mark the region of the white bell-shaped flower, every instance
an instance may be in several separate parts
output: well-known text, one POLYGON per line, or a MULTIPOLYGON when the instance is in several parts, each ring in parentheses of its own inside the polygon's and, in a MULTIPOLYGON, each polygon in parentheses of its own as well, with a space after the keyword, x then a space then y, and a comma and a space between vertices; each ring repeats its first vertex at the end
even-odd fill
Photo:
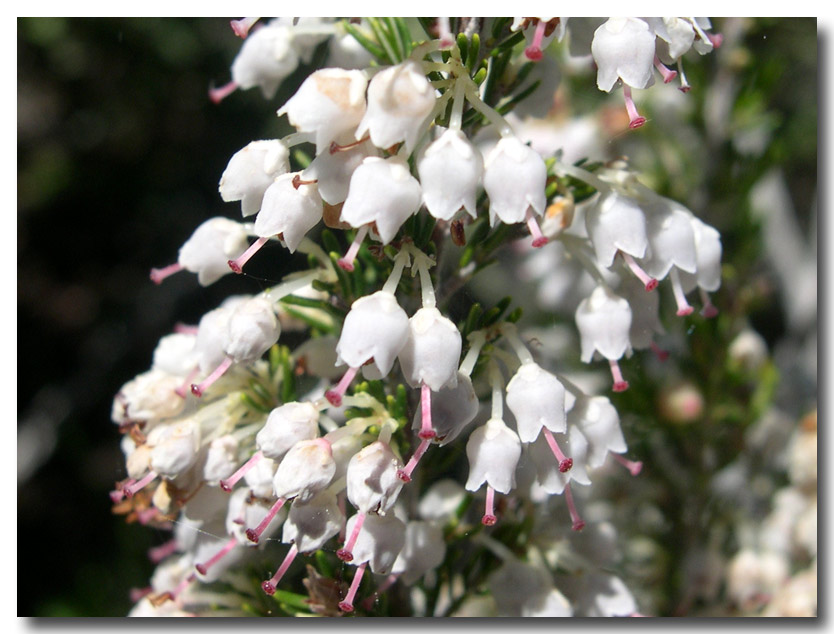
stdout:
POLYGON ((713 227, 705 223, 695 216, 691 216, 690 220, 694 231, 696 258, 696 275, 681 275, 682 281, 687 292, 696 286, 707 292, 716 292, 721 286, 721 268, 722 246, 720 233, 713 227))
POLYGON ((424 204, 433 217, 443 220, 451 220, 462 206, 474 219, 477 215, 476 202, 477 190, 484 173, 484 162, 480 152, 466 137, 460 130, 448 129, 422 151, 417 163, 424 204))
POLYGON ((538 153, 515 137, 507 137, 500 140, 486 158, 483 179, 483 185, 489 197, 490 224, 494 226, 500 218, 503 223, 512 224, 527 221, 529 210, 541 217, 546 207, 545 187, 547 175, 544 161, 538 153))
MULTIPOLYGON (((479 410, 479 401, 474 391, 470 377, 458 372, 455 386, 448 384, 443 388, 433 394, 431 400, 431 406, 432 426, 436 434, 435 440, 440 447, 453 441, 463 430, 470 423, 474 420, 479 410)), ((422 408, 416 408, 412 426, 413 431, 419 431, 422 427, 422 408)))
POLYGON ((440 565, 445 560, 446 548, 442 527, 423 521, 409 521, 406 525, 404 546, 396 560, 392 569, 392 574, 397 574, 405 584, 412 585, 426 573, 440 565))
POLYGON ((692 214, 689 210, 674 201, 658 196, 653 196, 646 207, 647 231, 649 249, 643 262, 643 267, 647 274, 659 280, 665 278, 673 266, 681 272, 694 273, 696 269, 695 237, 691 220, 692 214))
POLYGON ((289 172, 289 150, 281 140, 259 140, 250 143, 232 156, 220 180, 219 189, 222 199, 226 202, 241 201, 242 215, 246 217, 253 215, 260 210, 264 194, 276 177, 289 172))
POLYGON ((308 500, 316 493, 329 485, 336 470, 336 465, 329 442, 321 437, 316 439, 299 441, 291 448, 278 465, 273 481, 273 488, 276 497, 284 499, 299 497, 302 502, 308 500))
POLYGON ((329 45, 328 57, 326 63, 327 66, 348 69, 363 69, 367 68, 371 65, 372 55, 350 34, 347 33, 341 36, 337 34, 331 37, 329 45))
POLYGON ((137 421, 154 422, 178 415, 184 410, 184 400, 174 392, 181 385, 181 378, 169 374, 160 370, 151 370, 137 376, 122 387, 114 399, 111 412, 111 418, 115 424, 123 424, 137 421))
MULTIPOLYGON (((352 550, 353 558, 350 563, 357 566, 367 562, 374 573, 379 574, 390 574, 395 562, 405 543, 405 524, 392 514, 384 516, 369 515, 364 518, 361 531, 352 550)), ((346 534, 352 534, 361 514, 356 514, 349 519, 346 526, 346 534)))
POLYGON ((582 395, 576 399, 574 406, 568 414, 569 424, 580 429, 588 445, 586 461, 588 468, 595 469, 601 466, 609 452, 620 454, 627 452, 627 447, 620 426, 620 420, 616 409, 608 398, 600 396, 590 396, 582 395))
POLYGON ((384 377, 390 371, 394 361, 405 344, 409 329, 409 321, 405 312, 400 306, 392 293, 382 290, 371 295, 360 298, 354 302, 345 320, 340 338, 336 348, 339 365, 346 364, 352 368, 360 367, 372 358, 384 377))
POLYGON ((129 453, 126 458, 126 469, 128 477, 135 480, 138 480, 151 470, 151 458, 152 448, 146 443, 137 447, 134 444, 134 450, 129 453))
POLYGON ((278 112, 279 116, 287 113, 290 123, 300 132, 315 134, 316 153, 320 154, 328 149, 331 143, 345 133, 353 132, 365 114, 366 108, 365 93, 367 85, 367 80, 363 72, 355 70, 345 70, 338 68, 324 68, 310 74, 297 91, 278 112))
POLYGON ((261 88, 265 98, 270 99, 274 96, 281 82, 297 68, 299 61, 297 53, 293 45, 292 29, 273 20, 268 24, 252 31, 244 42, 242 47, 232 64, 231 71, 234 84, 241 89, 248 89, 257 86, 261 88))
POLYGON ((328 335, 309 339, 293 350, 293 357, 299 367, 303 367, 306 374, 316 377, 332 380, 339 377, 343 371, 336 367, 337 356, 335 350, 338 340, 335 336, 328 335))
POLYGON ((169 425, 161 425, 156 427, 148 434, 147 443, 152 448, 151 455, 151 469, 159 475, 170 477, 174 477, 182 473, 196 463, 200 446, 201 435, 199 424, 189 418, 169 425))
POLYGON ((459 507, 468 494, 456 479, 447 478, 434 482, 422 496, 418 505, 418 513, 421 518, 427 521, 436 522, 443 525, 452 518, 459 507))
POLYGON ((316 180, 319 194, 322 200, 330 205, 337 205, 345 201, 348 195, 351 179, 355 170, 361 165, 365 158, 372 156, 378 156, 378 151, 371 143, 365 142, 333 152, 329 151, 321 151, 301 175, 302 180, 316 180))
POLYGON ((199 356, 196 350, 196 335, 189 333, 174 333, 165 336, 160 339, 153 353, 152 369, 161 371, 174 376, 185 377, 196 367, 199 361, 199 356))
POLYGON ((530 456, 536 468, 538 482, 548 494, 562 494, 567 484, 573 482, 584 485, 589 485, 590 481, 587 471, 588 442, 578 427, 569 425, 567 433, 554 435, 554 439, 563 449, 564 454, 571 456, 572 464, 570 470, 564 471, 560 468, 560 461, 555 457, 552 449, 544 435, 540 435, 538 439, 529 445, 530 456))
POLYGON ((509 493, 515 486, 515 470, 521 454, 521 444, 517 435, 501 419, 491 418, 482 426, 477 429, 470 435, 466 449, 470 467, 469 475, 465 488, 470 491, 476 491, 485 483, 500 493, 509 493))
POLYGON ((602 195, 596 204, 587 209, 585 215, 585 225, 599 262, 606 267, 610 267, 618 250, 636 258, 641 258, 645 255, 648 245, 645 214, 636 200, 630 197, 611 191, 602 195))
POLYGON ((203 476, 207 483, 211 484, 215 484, 233 474, 237 468, 239 443, 237 439, 231 434, 227 434, 211 441, 207 451, 205 464, 203 467, 203 476))
POLYGON ((511 559, 490 575, 488 582, 488 587, 495 601, 500 616, 516 617, 523 616, 572 616, 571 604, 553 587, 551 576, 542 569, 526 563, 511 559))
POLYGON ((371 156, 364 159, 354 171, 350 181, 349 191, 341 212, 341 220, 356 228, 373 223, 382 243, 386 244, 392 240, 403 223, 420 208, 422 195, 420 184, 410 173, 408 165, 402 158, 396 156, 386 159, 371 156))
POLYGON ((223 350, 226 355, 238 363, 250 363, 260 358, 278 340, 280 333, 280 324, 275 314, 272 304, 265 299, 256 297, 248 300, 235 308, 229 319, 223 350))
POLYGON ((237 258, 248 248, 248 231, 243 225, 222 217, 216 217, 203 222, 179 250, 178 263, 184 269, 197 274, 200 285, 208 286, 230 272, 227 260, 237 258))
POLYGON ((438 309, 432 306, 419 309, 409 320, 408 338, 399 354, 400 365, 406 380, 411 387, 418 387, 425 384, 433 391, 437 391, 446 386, 454 387, 457 380, 457 371, 462 345, 460 332, 452 321, 442 315, 438 309))
POLYGON ((520 440, 525 443, 533 442, 540 434, 542 426, 557 434, 566 430, 565 405, 565 389, 561 382, 552 374, 546 371, 533 361, 522 364, 508 384, 506 390, 506 401, 516 420, 517 429, 520 440))
POLYGON ((378 72, 369 83, 367 98, 367 110, 356 132, 356 139, 362 138, 369 131, 372 143, 381 149, 387 149, 400 142, 405 142, 406 149, 409 153, 414 149, 425 121, 432 111, 436 100, 435 90, 428 81, 419 63, 413 60, 409 60, 378 72))
MULTIPOLYGON (((618 294, 625 298, 628 302, 632 312, 632 321, 629 333, 631 347, 639 351, 653 346, 653 340, 655 336, 664 334, 665 330, 660 320, 659 313, 659 293, 646 292, 644 284, 635 277, 626 275, 617 290, 618 294)), ((657 354, 663 354, 656 348, 657 354)))
POLYGON ((195 349, 199 356, 199 364, 201 372, 208 373, 221 364, 225 359, 224 344, 227 338, 227 332, 229 320, 236 307, 251 298, 247 296, 233 296, 228 298, 217 308, 204 314, 199 323, 196 338, 195 349))
POLYGON ((376 441, 355 454, 348 464, 346 477, 347 483, 347 496, 351 503, 362 513, 376 513, 383 515, 393 506, 404 484, 397 476, 397 471, 403 466, 386 442, 376 441))
POLYGON ((650 86, 653 81, 652 71, 655 52, 655 36, 646 22, 637 18, 610 18, 595 31, 591 51, 598 70, 597 83, 600 90, 610 92, 619 78, 630 87, 642 89, 650 86))
POLYGON ((307 232, 319 223, 322 217, 323 204, 315 185, 299 183, 300 173, 288 173, 277 177, 264 194, 262 206, 255 220, 255 233, 262 238, 280 234, 291 253, 295 251, 307 232))
POLYGON ((276 462, 268 458, 264 458, 256 462, 243 476, 246 486, 251 490, 253 495, 261 498, 268 499, 273 496, 273 478, 278 466, 276 462))
POLYGON ((685 19, 677 17, 647 17, 642 19, 647 23, 658 39, 656 48, 658 56, 664 63, 671 64, 675 62, 689 50, 694 43, 696 35, 691 23, 685 19))
POLYGON ((626 585, 620 578, 613 575, 595 570, 586 570, 581 574, 565 575, 559 577, 559 586, 575 607, 575 615, 583 617, 625 617, 634 614, 638 609, 634 597, 626 585))
POLYGON ((287 543, 294 543, 299 552, 310 552, 320 549, 332 537, 338 534, 342 525, 343 515, 339 508, 335 494, 325 489, 303 503, 299 498, 293 502, 283 528, 282 542, 287 543))
POLYGON ((268 458, 279 461, 297 442, 318 438, 319 433, 318 425, 319 411, 311 402, 290 402, 273 409, 270 413, 264 426, 257 434, 255 440, 260 451, 268 458))
POLYGON ((632 318, 631 310, 627 301, 616 295, 606 286, 597 286, 590 296, 581 302, 576 311, 575 317, 581 338, 581 359, 587 363, 592 359, 595 351, 610 360, 620 359, 630 348, 629 334, 632 318))

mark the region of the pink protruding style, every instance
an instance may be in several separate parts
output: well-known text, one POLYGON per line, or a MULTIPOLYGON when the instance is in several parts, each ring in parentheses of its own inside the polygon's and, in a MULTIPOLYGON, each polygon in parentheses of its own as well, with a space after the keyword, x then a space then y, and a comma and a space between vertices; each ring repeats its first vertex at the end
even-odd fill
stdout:
POLYGON ((190 391, 190 386, 197 375, 199 371, 199 367, 195 367, 188 375, 185 379, 182 385, 181 385, 173 391, 179 396, 184 399, 190 391))
POLYGON ((451 48, 454 44, 454 39, 451 33, 449 19, 448 17, 437 17, 436 26, 440 42, 440 46, 441 50, 451 48))
POLYGON ((339 603, 339 609, 344 612, 349 613, 354 610, 353 602, 362 580, 367 563, 362 563, 357 569, 354 577, 352 581, 348 592, 344 600, 339 603))
POLYGON ((137 481, 135 481, 122 489, 127 498, 132 498, 137 492, 145 487, 157 477, 157 473, 151 469, 144 477, 137 481))
POLYGON ((180 263, 175 263, 162 268, 152 268, 150 274, 150 279, 157 285, 161 284, 164 279, 184 269, 180 263))
POLYGON ((618 454, 612 452, 612 455, 617 462, 618 462, 630 472, 632 476, 637 476, 641 471, 644 464, 640 461, 633 461, 629 460, 618 454))
POLYGON ((220 551, 219 551, 206 562, 202 564, 196 564, 195 569, 202 575, 206 575, 209 569, 212 567, 231 551, 235 546, 238 543, 236 537, 231 537, 226 543, 220 551))
POLYGON ((723 42, 723 34, 713 34, 705 33, 706 36, 712 44, 715 49, 720 48, 723 42))
POLYGON ((133 478, 129 478, 125 480, 116 483, 116 489, 110 492, 110 498, 113 503, 118 503, 126 497, 125 489, 133 484, 137 481, 133 478))
POLYGON ((560 473, 566 473, 572 468, 573 464, 572 458, 566 457, 560 448, 551 431, 545 427, 542 431, 549 446, 554 455, 559 462, 559 469, 560 473))
POLYGON ((343 396, 359 369, 351 367, 345 373, 335 388, 325 392, 325 396, 329 403, 335 407, 341 406, 343 396))
POLYGON ((423 439, 405 467, 397 471, 397 477, 404 482, 407 483, 411 481, 411 475, 419 461, 425 453, 431 443, 431 439, 423 439))
POLYGON ((658 285, 658 280, 648 275, 637 263, 632 256, 622 251, 620 251, 621 256, 631 271, 644 285, 647 292, 655 290, 658 285))
POLYGON ((339 145, 334 140, 331 144, 329 148, 329 153, 332 154, 339 152, 347 151, 356 147, 361 144, 370 139, 369 135, 363 136, 363 138, 351 143, 343 145, 339 145))
POLYGON ((646 123, 646 118, 640 115, 639 114, 632 98, 631 87, 626 84, 623 84, 623 91, 626 108, 630 119, 629 126, 630 129, 635 129, 640 127, 646 123))
POLYGON ((232 81, 223 86, 209 89, 209 98, 213 103, 218 104, 224 99, 238 89, 238 83, 232 81))
POLYGON ((699 289, 701 298, 704 305, 700 313, 704 318, 713 318, 717 316, 719 312, 717 307, 714 305, 712 303, 708 293, 702 289, 699 289))
POLYGON ((230 357, 226 357, 222 363, 207 377, 199 384, 191 384, 191 393, 200 398, 207 389, 219 379, 229 368, 232 365, 233 361, 230 357))
POLYGON ((161 514, 158 509, 154 507, 148 507, 137 512, 137 519, 141 525, 147 525, 158 516, 161 514))
POLYGON ((433 428, 431 414, 431 389, 424 383, 421 387, 421 414, 422 418, 421 425, 421 429, 417 436, 424 440, 429 440, 436 437, 436 433, 433 428))
POLYGON ((250 245, 244 253, 234 260, 228 260, 228 265, 233 272, 241 275, 243 266, 249 261, 250 258, 262 248, 269 238, 265 237, 261 237, 250 245))
POLYGON ((532 208, 528 207, 526 215, 526 223, 533 239, 532 246, 535 248, 540 248, 544 246, 548 243, 548 238, 543 235, 539 225, 533 212, 532 208))
POLYGON ((614 383, 612 388, 614 392, 621 392, 626 391, 629 387, 629 383, 625 381, 620 368, 616 360, 609 360, 609 363, 614 383))
POLYGON ((672 70, 665 66, 655 54, 654 61, 654 65, 663 78, 664 83, 667 84, 674 80, 677 75, 677 71, 672 70))
POLYGON ((250 528, 245 531, 247 538, 254 543, 258 543, 261 536, 271 522, 286 502, 285 498, 279 498, 273 505, 263 519, 254 530, 250 528))
POLYGON ((365 520, 366 514, 360 511, 358 514, 357 519, 352 532, 345 546, 337 551, 337 556, 341 561, 349 562, 353 560, 353 556, 352 551, 354 547, 365 520))
POLYGON ((172 539, 162 545, 148 549, 148 559, 153 563, 156 564, 175 552, 177 549, 177 543, 176 539, 172 539))
POLYGON ((348 272, 352 272, 355 268, 353 263, 358 253, 360 247, 369 229, 369 225, 365 225, 360 227, 353 241, 344 257, 339 259, 337 263, 339 267, 348 272))
POLYGON ((259 17, 249 17, 238 20, 234 20, 230 21, 230 25, 235 35, 243 39, 244 39, 248 36, 249 32, 253 26, 259 19, 259 17))
POLYGON ((651 349, 657 357, 659 361, 664 362, 669 358, 669 352, 659 347, 658 344, 653 341, 649 344, 651 349))
POLYGON ((264 592, 269 595, 274 595, 278 584, 294 560, 298 552, 296 544, 293 544, 276 573, 268 580, 263 582, 261 586, 264 592))
POLYGON ((670 275, 674 296, 678 307, 677 316, 688 316, 695 310, 688 302, 686 298, 676 269, 673 268, 670 275))
POLYGON ((567 504, 572 521, 572 530, 576 531, 580 531, 585 527, 585 523, 581 518, 575 505, 570 485, 570 483, 567 483, 564 490, 567 504))
POLYGON ((533 42, 525 49, 525 55, 529 60, 537 62, 541 60, 543 56, 541 45, 543 40, 546 24, 543 20, 539 19, 537 23, 533 38, 533 42))
POLYGON ((262 451, 257 451, 230 477, 219 481, 220 488, 227 492, 230 492, 236 483, 250 470, 264 457, 262 451))
POLYGON ((494 512, 494 499, 495 491, 489 484, 487 487, 485 505, 485 512, 482 518, 481 523, 485 526, 492 526, 497 522, 497 518, 494 512))

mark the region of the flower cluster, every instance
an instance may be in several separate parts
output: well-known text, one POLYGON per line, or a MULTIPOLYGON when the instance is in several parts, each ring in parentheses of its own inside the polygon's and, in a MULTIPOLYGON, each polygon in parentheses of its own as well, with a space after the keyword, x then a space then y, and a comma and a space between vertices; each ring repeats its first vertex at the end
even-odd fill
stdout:
MULTIPOLYGON (((486 23, 475 18, 456 21, 437 19, 435 38, 415 45, 393 20, 374 43, 359 26, 314 19, 232 22, 233 30, 246 40, 232 67, 232 84, 211 92, 214 100, 257 85, 268 99, 300 64, 310 63, 315 48, 328 45, 334 65, 313 71, 278 111, 296 131, 285 138, 253 141, 232 156, 218 183, 221 200, 240 203, 245 223, 219 217, 205 221, 183 245, 176 263, 150 273, 156 284, 180 270, 196 273, 203 286, 228 273, 245 274, 247 264, 270 240, 307 256, 309 268, 256 295, 232 296, 191 326, 182 325, 159 341, 150 370, 124 385, 114 401, 112 418, 122 432, 127 475, 111 494, 115 507, 137 521, 174 529, 173 539, 150 553, 160 566, 133 613, 174 615, 220 604, 232 611, 244 603, 210 591, 214 584, 236 585, 234 572, 246 562, 265 561, 275 573, 261 581, 264 595, 284 596, 281 587, 298 554, 320 553, 334 565, 356 567, 351 579, 323 598, 325 581, 308 579, 309 604, 322 614, 353 613, 366 570, 383 578, 361 609, 372 611, 374 598, 396 583, 412 586, 442 565, 455 527, 470 521, 467 505, 483 492, 479 531, 524 514, 519 499, 541 504, 563 494, 573 532, 585 528, 571 485, 587 486, 609 455, 637 476, 642 464, 630 461, 617 410, 609 398, 582 389, 532 354, 515 324, 521 313, 504 314, 509 304, 485 314, 479 307, 456 324, 448 307, 449 293, 491 255, 472 250, 526 230, 535 249, 557 248, 569 254, 597 285, 575 310, 582 360, 608 359, 616 393, 629 387, 617 362, 635 349, 654 347, 653 334, 661 331, 656 286, 668 278, 681 317, 694 311, 685 295, 699 288, 705 318, 717 312, 708 295, 720 286, 720 235, 681 205, 649 190, 621 163, 582 168, 541 155, 517 136, 490 90, 501 77, 480 49, 481 33, 506 36, 494 58, 540 60, 548 43, 568 37, 580 47, 585 20, 535 17, 486 23), (419 478, 424 462, 464 447, 469 466, 465 487, 419 478), (282 331, 302 327, 314 335, 293 350, 283 343, 282 331), (449 272, 449 246, 468 246, 471 262, 449 272), (370 67, 349 40, 391 63, 370 67), (474 135, 477 129, 499 136, 488 150, 474 135), (343 256, 333 253, 335 231, 347 237, 343 256), (308 161, 299 160, 301 145, 315 154, 308 161), (582 205, 571 199, 582 188, 586 193, 582 205)), ((641 125, 629 89, 650 86, 654 67, 670 82, 680 58, 691 47, 703 54, 720 42, 701 18, 610 19, 597 26, 587 46, 598 66, 598 88, 607 91, 621 81, 634 128, 641 125)), ((504 562, 488 579, 499 613, 525 615, 631 615, 637 607, 620 579, 602 572, 606 561, 574 567, 585 580, 565 579, 562 588, 532 562, 523 562, 488 536, 483 543, 504 562), (594 598, 607 592, 623 599, 605 606, 594 598)))

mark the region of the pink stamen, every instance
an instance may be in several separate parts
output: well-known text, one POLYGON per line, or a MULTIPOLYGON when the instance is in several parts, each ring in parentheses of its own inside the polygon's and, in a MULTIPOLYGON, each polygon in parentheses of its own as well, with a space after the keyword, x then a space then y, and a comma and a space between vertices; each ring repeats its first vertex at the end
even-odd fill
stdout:
POLYGON ((335 407, 341 406, 343 396, 359 369, 358 367, 355 368, 351 367, 345 373, 335 389, 329 390, 325 392, 325 396, 329 403, 335 407))
POLYGON ((545 427, 542 430, 545 436, 545 438, 554 455, 559 462, 559 469, 560 473, 566 473, 572 468, 573 464, 572 458, 566 457, 560 448, 551 431, 545 427))
POLYGON ((354 547, 365 520, 366 514, 363 512, 359 512, 352 532, 348 541, 343 548, 337 551, 337 556, 341 561, 349 562, 353 560, 353 556, 352 551, 354 547))
POLYGON ((653 340, 650 344, 651 349, 655 354, 660 361, 663 362, 667 360, 669 356, 669 352, 660 348, 653 340))
POLYGON ((700 313, 704 318, 713 318, 717 316, 719 312, 716 306, 713 305, 710 298, 708 293, 702 289, 699 288, 699 292, 704 305, 700 313))
POLYGON ((232 20, 230 23, 231 28, 235 34, 242 39, 246 38, 253 25, 259 20, 259 17, 250 17, 237 20, 232 20))
POLYGON ((172 599, 174 600, 196 579, 196 575, 193 573, 191 573, 181 581, 170 594, 172 599))
POLYGON ((417 436, 424 440, 429 440, 436 437, 436 433, 433 429, 431 414, 431 389, 424 383, 421 387, 421 412, 422 418, 421 425, 421 429, 417 436))
POLYGON ((157 285, 161 284, 164 279, 184 269, 180 263, 175 263, 162 268, 152 268, 150 274, 150 279, 157 285))
POLYGON ((609 360, 609 363, 614 383, 612 388, 614 392, 621 392, 626 391, 629 387, 629 383, 625 381, 620 368, 616 360, 609 360))
POLYGON ((543 235, 534 213, 531 207, 528 207, 526 217, 526 223, 533 239, 532 246, 535 248, 540 248, 544 246, 548 243, 548 238, 543 235))
POLYGON ((329 150, 330 154, 334 154, 340 152, 347 151, 356 147, 361 144, 370 139, 370 135, 366 135, 361 139, 349 144, 341 145, 337 144, 335 141, 331 143, 329 150))
POLYGON ((156 564, 175 552, 177 549, 177 543, 176 539, 172 539, 167 542, 159 546, 148 549, 148 557, 152 563, 156 564))
POLYGON ((179 334, 184 334, 195 335, 198 333, 199 327, 194 325, 190 325, 182 323, 176 323, 173 329, 173 332, 179 334))
POLYGON ((629 129, 635 129, 640 127, 646 123, 646 118, 640 115, 639 114, 633 100, 631 92, 631 87, 626 84, 623 84, 623 90, 626 108, 630 118, 629 129))
POLYGON ((357 569, 354 577, 352 581, 348 592, 344 600, 339 603, 339 609, 344 612, 349 613, 354 610, 353 603, 356 594, 359 588, 367 563, 362 563, 357 569))
POLYGON ((123 488, 123 491, 127 498, 132 498, 136 493, 147 485, 157 477, 157 473, 155 471, 151 470, 141 479, 123 488))
POLYGON ((565 487, 565 496, 572 522, 572 530, 576 531, 580 531, 585 527, 585 523, 581 518, 575 506, 570 485, 568 482, 565 487))
POLYGON ((368 611, 372 609, 374 603, 379 596, 385 592, 398 580, 398 574, 390 574, 377 588, 373 594, 362 602, 362 606, 365 611, 368 611))
POLYGON ((153 592, 153 589, 150 585, 145 588, 131 588, 130 593, 130 601, 134 603, 139 601, 153 592))
POLYGON ((222 363, 205 379, 199 384, 191 384, 191 393, 200 398, 207 389, 221 377, 229 368, 232 365, 233 361, 230 357, 226 357, 222 363))
POLYGON ((654 61, 654 65, 662 76, 665 84, 667 84, 674 80, 677 75, 677 71, 672 70, 665 66, 655 54, 654 61))
POLYGON ((487 485, 485 508, 485 512, 482 518, 481 523, 485 526, 492 526, 497 522, 497 518, 494 512, 494 500, 495 490, 489 485, 487 485))
POLYGON ((219 481, 220 488, 227 492, 230 492, 236 483, 251 469, 264 457, 262 451, 256 451, 231 477, 219 481))
POLYGON ((627 265, 634 275, 644 284, 646 291, 652 291, 658 287, 658 280, 650 276, 636 263, 632 256, 622 251, 619 251, 627 265))
POLYGON ((681 85, 679 88, 680 92, 687 93, 692 89, 684 73, 681 58, 677 62, 678 72, 680 76, 680 81, 681 85))
POLYGON ((239 87, 237 83, 232 81, 225 85, 217 88, 211 88, 209 91, 209 98, 213 103, 218 104, 224 99, 235 91, 239 87))
POLYGON ((353 263, 358 253, 360 247, 369 229, 369 225, 365 225, 360 227, 348 251, 345 256, 337 261, 339 267, 348 272, 351 272, 355 269, 353 263))
POLYGON ((612 453, 614 459, 627 469, 631 474, 633 476, 637 476, 641 471, 644 464, 640 461, 631 461, 616 453, 612 453))
POLYGON ((203 564, 196 564, 195 569, 202 575, 206 575, 209 569, 212 567, 232 550, 237 543, 237 539, 235 537, 231 537, 223 547, 222 549, 203 564))
POLYGON ((109 493, 111 501, 115 504, 121 501, 126 496, 125 489, 129 487, 137 481, 133 478, 129 478, 121 482, 116 482, 116 489, 109 493))
POLYGON ((259 542, 260 537, 277 514, 286 502, 285 498, 279 498, 270 509, 267 514, 255 529, 248 529, 244 532, 249 540, 255 543, 259 542))
POLYGON ((199 367, 195 367, 188 375, 185 379, 182 385, 181 385, 173 391, 179 396, 184 399, 190 391, 190 386, 197 375, 199 371, 199 367))
POLYGON ((525 54, 528 59, 532 61, 540 61, 543 56, 541 46, 544 35, 546 24, 547 23, 539 18, 534 34, 533 41, 525 50, 525 54))
POLYGON ((705 33, 706 37, 712 44, 715 49, 720 48, 723 42, 723 34, 713 34, 705 33))
POLYGON ((400 480, 407 483, 411 481, 411 475, 419 461, 425 453, 431 443, 431 439, 424 439, 420 444, 410 459, 406 466, 402 469, 398 470, 397 475, 400 480))
POLYGON ((296 544, 293 544, 276 573, 268 580, 263 582, 261 586, 264 592, 269 595, 274 595, 278 584, 294 560, 298 552, 296 544))
POLYGON ((249 246, 245 252, 236 259, 232 260, 228 260, 228 265, 232 271, 238 274, 242 274, 242 268, 256 252, 260 250, 268 240, 268 237, 261 237, 249 246))
POLYGON ((680 280, 677 269, 673 267, 670 272, 670 277, 673 289, 673 293, 678 307, 677 316, 688 316, 694 311, 693 307, 687 302, 680 280))

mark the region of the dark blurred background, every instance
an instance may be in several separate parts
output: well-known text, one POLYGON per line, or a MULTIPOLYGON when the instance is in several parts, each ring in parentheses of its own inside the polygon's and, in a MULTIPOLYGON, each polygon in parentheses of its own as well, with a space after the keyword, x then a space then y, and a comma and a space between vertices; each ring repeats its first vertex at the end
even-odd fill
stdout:
MULTIPOLYGON (((144 553, 168 536, 113 516, 107 492, 125 475, 117 429, 110 421, 111 400, 122 384, 149 368, 154 345, 178 321, 193 323, 230 293, 260 290, 256 260, 247 278, 227 278, 204 290, 192 274, 177 274, 158 287, 147 279, 150 268, 175 262, 178 248, 200 222, 216 214, 238 219, 240 206, 221 202, 216 183, 231 155, 252 140, 284 135, 283 122, 269 116, 301 82, 307 70, 299 68, 268 106, 256 89, 233 95, 218 107, 208 101, 207 89, 230 81, 229 66, 240 45, 224 19, 18 19, 18 427, 18 616, 119 616, 130 610, 129 588, 146 586, 153 568, 144 553)), ((744 64, 759 64, 760 72, 746 75, 754 87, 743 87, 753 116, 772 111, 773 148, 763 160, 783 165, 802 230, 807 233, 816 180, 816 26, 813 20, 783 22, 759 22, 746 33, 750 56, 744 64)), ((771 346, 786 333, 783 312, 775 299, 751 317, 771 346)), ((732 227, 724 245, 733 245, 732 227)))

